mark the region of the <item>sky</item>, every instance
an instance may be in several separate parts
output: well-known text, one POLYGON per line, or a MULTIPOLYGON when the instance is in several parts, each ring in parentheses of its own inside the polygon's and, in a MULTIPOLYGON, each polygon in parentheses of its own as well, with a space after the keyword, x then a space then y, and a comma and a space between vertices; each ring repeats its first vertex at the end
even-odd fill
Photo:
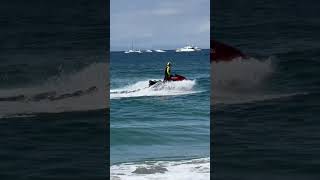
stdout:
POLYGON ((191 44, 203 49, 209 49, 210 45, 210 0, 111 0, 110 5, 110 45, 111 51, 117 51, 128 50, 133 42, 134 49, 174 49, 182 47, 188 44, 191 44))

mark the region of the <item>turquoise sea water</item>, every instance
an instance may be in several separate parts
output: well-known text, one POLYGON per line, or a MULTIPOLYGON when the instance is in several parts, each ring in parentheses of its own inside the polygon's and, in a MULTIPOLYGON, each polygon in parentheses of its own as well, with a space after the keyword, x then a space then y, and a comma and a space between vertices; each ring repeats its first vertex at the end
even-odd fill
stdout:
MULTIPOLYGON (((209 178, 209 163, 210 141, 209 137, 210 131, 210 71, 209 50, 204 50, 200 52, 190 53, 177 53, 173 51, 168 51, 164 53, 159 53, 125 54, 122 52, 115 52, 111 53, 110 65, 110 80, 111 84, 110 91, 110 126, 111 134, 110 138, 111 142, 111 176, 116 177, 131 177, 135 176, 134 170, 139 170, 139 167, 147 165, 146 161, 151 161, 153 166, 160 163, 162 168, 163 167, 169 170, 161 176, 170 177, 170 174, 180 172, 177 170, 172 170, 172 163, 178 163, 181 167, 186 164, 194 164, 198 163, 201 167, 199 171, 194 173, 198 174, 200 179, 209 178), (148 80, 153 79, 163 79, 164 73, 164 67, 169 59, 172 63, 172 73, 185 76, 188 80, 178 82, 168 83, 162 86, 155 88, 148 88, 148 80)), ((191 173, 190 168, 182 168, 181 170, 186 173, 191 173)), ((145 176, 152 176, 154 173, 150 174, 145 176)), ((155 173, 160 171, 158 168, 155 173)))

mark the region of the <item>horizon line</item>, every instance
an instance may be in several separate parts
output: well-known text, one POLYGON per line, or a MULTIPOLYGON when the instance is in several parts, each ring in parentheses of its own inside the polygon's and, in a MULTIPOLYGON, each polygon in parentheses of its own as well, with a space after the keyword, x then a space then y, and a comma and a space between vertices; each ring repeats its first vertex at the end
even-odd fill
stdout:
MULTIPOLYGON (((127 50, 110 50, 110 52, 124 52, 127 50)), ((146 50, 153 50, 154 51, 158 49, 137 49, 139 50, 143 50, 141 51, 146 50)), ((170 51, 175 50, 177 49, 160 49, 163 50, 170 51)), ((202 48, 204 49, 200 49, 203 50, 210 50, 210 48, 202 48)))

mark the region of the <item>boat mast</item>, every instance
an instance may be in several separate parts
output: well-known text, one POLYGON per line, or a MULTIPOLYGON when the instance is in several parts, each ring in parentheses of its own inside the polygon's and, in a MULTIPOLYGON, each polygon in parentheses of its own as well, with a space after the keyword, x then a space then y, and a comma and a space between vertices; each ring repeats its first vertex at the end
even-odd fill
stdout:
POLYGON ((133 50, 133 39, 132 42, 131 50, 133 50))

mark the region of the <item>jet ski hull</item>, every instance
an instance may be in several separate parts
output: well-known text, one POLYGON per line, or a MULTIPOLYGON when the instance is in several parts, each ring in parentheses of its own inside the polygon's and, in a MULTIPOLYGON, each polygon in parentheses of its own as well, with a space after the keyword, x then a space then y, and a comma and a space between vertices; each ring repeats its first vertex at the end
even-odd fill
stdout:
MULTIPOLYGON (((175 75, 170 77, 170 80, 166 80, 169 81, 180 81, 185 80, 187 79, 183 76, 175 74, 175 75)), ((149 80, 149 87, 150 87, 158 83, 162 82, 166 82, 167 81, 157 80, 149 80)))

